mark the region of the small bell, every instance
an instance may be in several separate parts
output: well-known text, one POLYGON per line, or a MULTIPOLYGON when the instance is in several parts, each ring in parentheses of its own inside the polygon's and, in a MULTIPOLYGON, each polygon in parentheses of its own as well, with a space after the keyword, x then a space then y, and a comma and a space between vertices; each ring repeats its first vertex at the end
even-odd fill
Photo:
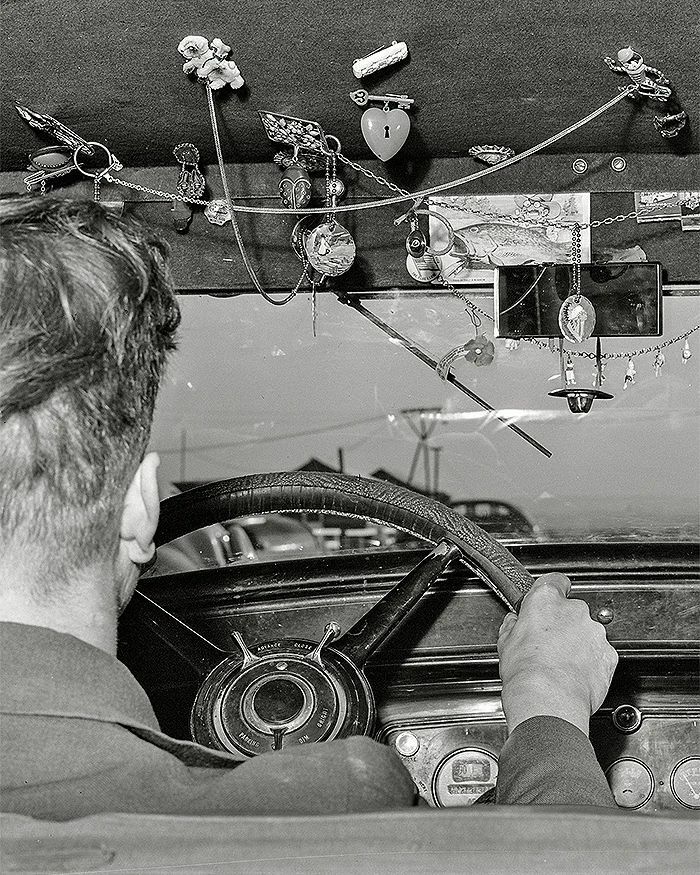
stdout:
POLYGON ((686 338, 682 352, 682 363, 685 365, 692 356, 692 353, 690 349, 689 343, 687 338, 686 338))
POLYGON ((623 390, 627 389, 629 385, 635 384, 636 369, 635 368, 633 359, 629 357, 627 368, 624 379, 623 390))

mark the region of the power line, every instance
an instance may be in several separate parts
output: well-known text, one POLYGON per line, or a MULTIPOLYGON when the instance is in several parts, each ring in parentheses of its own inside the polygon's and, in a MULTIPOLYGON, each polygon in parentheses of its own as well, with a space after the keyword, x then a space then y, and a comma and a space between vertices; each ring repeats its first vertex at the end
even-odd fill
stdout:
MULTIPOLYGON (((270 443, 278 441, 332 432, 345 428, 376 422, 387 419, 389 414, 382 414, 373 417, 339 423, 332 425, 297 432, 265 437, 253 438, 239 441, 198 445, 187 445, 187 453, 217 449, 226 449, 255 444, 270 443)), ((156 450, 160 455, 181 454, 181 447, 156 450)))

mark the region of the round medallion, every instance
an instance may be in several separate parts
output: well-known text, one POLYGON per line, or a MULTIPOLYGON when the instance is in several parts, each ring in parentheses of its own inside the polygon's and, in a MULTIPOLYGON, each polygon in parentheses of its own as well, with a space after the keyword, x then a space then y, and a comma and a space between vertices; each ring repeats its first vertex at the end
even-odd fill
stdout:
POLYGON ((560 329, 565 339, 575 343, 580 343, 590 338, 595 326, 596 318, 595 310, 592 303, 585 297, 581 295, 572 295, 565 300, 560 309, 558 319, 560 329))
POLYGON ((428 283, 435 281, 441 276, 441 269, 439 261, 433 256, 426 254, 416 259, 413 255, 409 254, 406 260, 406 267, 408 272, 411 277, 419 282, 428 283))
POLYGON ((209 202, 204 211, 204 215, 209 222, 216 225, 222 226, 231 220, 231 214, 227 202, 222 199, 216 199, 209 202))
POLYGON ((356 249, 355 243, 349 232, 341 225, 334 221, 322 223, 310 232, 304 241, 305 250, 310 264, 320 273, 326 276, 338 276, 346 272, 352 265, 355 257, 356 249))

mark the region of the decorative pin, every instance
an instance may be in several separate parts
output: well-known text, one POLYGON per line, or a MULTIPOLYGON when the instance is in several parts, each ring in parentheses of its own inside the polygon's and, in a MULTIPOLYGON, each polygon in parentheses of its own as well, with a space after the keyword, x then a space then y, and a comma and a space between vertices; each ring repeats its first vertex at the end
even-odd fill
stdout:
POLYGON ((634 361, 631 356, 628 360, 628 364, 626 372, 624 378, 623 390, 627 389, 629 385, 635 384, 636 368, 635 370, 634 361))
POLYGON ((653 364, 654 371, 656 377, 659 377, 661 369, 665 362, 665 355, 659 350, 656 354, 653 364))
POLYGON ((495 165, 515 156, 514 150, 510 147, 497 145, 479 145, 469 148, 468 153, 472 158, 488 165, 495 165))
POLYGON ((182 69, 185 74, 196 73, 199 80, 213 90, 218 90, 228 84, 234 90, 241 88, 244 84, 244 80, 237 65, 227 58, 232 48, 218 38, 213 39, 210 44, 207 38, 196 35, 190 35, 181 40, 177 48, 178 52, 187 60, 182 69))
POLYGON ((661 116, 655 115, 653 121, 654 127, 661 136, 666 139, 676 137, 685 127, 687 123, 688 117, 686 112, 682 110, 680 112, 661 116))
POLYGON ((389 94, 385 95, 372 95, 362 88, 350 93, 351 98, 358 106, 364 106, 371 101, 383 103, 383 109, 372 107, 364 112, 361 121, 361 128, 365 141, 374 154, 382 161, 388 161, 398 153, 405 143, 410 131, 410 118, 404 110, 411 107, 414 101, 406 95, 389 94), (394 110, 388 107, 393 103, 398 106, 394 110))
POLYGON ((29 156, 29 165, 28 170, 34 170, 31 174, 23 179, 27 191, 31 191, 33 187, 38 185, 42 194, 46 192, 46 182, 63 176, 78 168, 75 159, 75 150, 67 146, 49 146, 32 152, 29 156))
POLYGON ((687 338, 686 338, 682 352, 682 363, 685 365, 692 356, 692 353, 690 349, 689 343, 687 338))
POLYGON ((629 46, 618 51, 616 61, 606 56, 604 60, 608 67, 615 72, 628 75, 636 87, 636 91, 631 93, 629 97, 641 96, 660 101, 667 101, 673 91, 667 87, 669 80, 661 71, 645 64, 642 56, 629 46))
POLYGON ((408 48, 405 42, 398 42, 394 40, 390 45, 385 45, 361 58, 353 60, 352 71, 355 77, 360 79, 405 59, 408 55, 408 48))
POLYGON ((199 151, 193 143, 180 143, 173 150, 173 155, 180 165, 181 169, 176 188, 177 193, 184 199, 193 200, 200 199, 205 190, 206 182, 198 167, 200 156, 199 151))

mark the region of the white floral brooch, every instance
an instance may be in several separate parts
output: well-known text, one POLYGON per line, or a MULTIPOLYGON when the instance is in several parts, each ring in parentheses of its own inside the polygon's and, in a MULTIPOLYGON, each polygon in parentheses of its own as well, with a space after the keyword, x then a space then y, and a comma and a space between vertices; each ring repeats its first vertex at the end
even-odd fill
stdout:
POLYGON ((233 61, 226 59, 232 48, 221 41, 218 37, 210 42, 203 36, 191 35, 184 38, 178 46, 178 51, 186 60, 182 70, 187 74, 195 73, 200 80, 205 80, 209 87, 213 89, 219 89, 229 84, 234 89, 242 88, 244 81, 239 69, 233 61))

